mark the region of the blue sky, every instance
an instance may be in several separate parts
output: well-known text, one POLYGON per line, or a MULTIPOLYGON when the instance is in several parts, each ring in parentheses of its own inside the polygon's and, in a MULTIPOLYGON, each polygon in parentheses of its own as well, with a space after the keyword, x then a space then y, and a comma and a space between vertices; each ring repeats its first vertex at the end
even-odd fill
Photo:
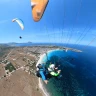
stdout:
POLYGON ((34 22, 32 17, 30 0, 0 0, 0 39, 0 43, 17 42, 30 42, 28 41, 35 42, 47 42, 52 43, 50 42, 61 43, 65 43, 70 44, 68 43, 77 44, 81 44, 88 45, 88 44, 96 46, 96 39, 94 39, 96 36, 96 0, 49 0, 49 2, 44 14, 42 18, 39 22, 34 22), (23 31, 20 28, 17 23, 13 23, 10 21, 14 18, 19 18, 23 20, 25 28, 23 31), (20 39, 19 40, 19 36, 21 36, 24 38, 20 39), (91 40, 93 42, 90 44, 91 40))

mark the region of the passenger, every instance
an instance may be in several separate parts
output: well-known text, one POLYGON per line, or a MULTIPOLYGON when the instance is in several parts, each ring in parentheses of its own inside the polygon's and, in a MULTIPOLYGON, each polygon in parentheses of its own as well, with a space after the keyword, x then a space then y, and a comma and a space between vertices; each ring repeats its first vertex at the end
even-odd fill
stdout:
POLYGON ((61 72, 62 71, 57 69, 59 68, 54 65, 56 64, 50 64, 48 68, 48 70, 51 75, 52 76, 56 77, 60 75, 61 72))

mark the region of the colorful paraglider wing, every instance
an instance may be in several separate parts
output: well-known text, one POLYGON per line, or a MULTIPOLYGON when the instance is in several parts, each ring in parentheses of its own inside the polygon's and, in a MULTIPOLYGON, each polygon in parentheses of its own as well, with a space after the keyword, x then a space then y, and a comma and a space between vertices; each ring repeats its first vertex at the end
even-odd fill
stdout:
POLYGON ((34 21, 38 22, 40 20, 44 13, 46 7, 48 3, 48 0, 31 0, 32 13, 33 19, 34 21))
POLYGON ((23 31, 24 29, 24 24, 22 20, 17 18, 16 18, 11 21, 13 22, 17 22, 23 31))

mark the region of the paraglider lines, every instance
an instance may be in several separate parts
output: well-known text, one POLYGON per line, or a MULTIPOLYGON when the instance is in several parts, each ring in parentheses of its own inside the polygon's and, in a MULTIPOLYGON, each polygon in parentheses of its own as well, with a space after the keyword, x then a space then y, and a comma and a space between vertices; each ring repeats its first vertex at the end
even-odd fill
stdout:
MULTIPOLYGON (((52 21, 53 30, 54 36, 54 40, 55 42, 53 43, 56 43, 56 38, 55 40, 56 35, 55 37, 54 27, 54 23, 52 18, 51 22, 52 21)), ((52 13, 51 7, 50 9, 50 13, 52 13)))
MULTIPOLYGON (((66 46, 69 44, 72 36, 73 29, 75 25, 76 24, 74 24, 70 33, 69 38, 67 41, 66 46)), ((80 11, 78 11, 76 17, 75 21, 77 24, 78 16, 80 13, 80 11)), ((82 0, 80 0, 80 5, 79 10, 80 10, 82 6, 81 7, 82 3, 82 0)))
POLYGON ((92 26, 88 29, 90 30, 85 31, 85 33, 86 34, 82 35, 82 37, 77 44, 78 46, 80 43, 85 37, 92 28, 92 26))
POLYGON ((92 39, 87 45, 88 46, 94 42, 96 38, 96 37, 92 39))
MULTIPOLYGON (((61 43, 64 43, 64 39, 66 38, 63 38, 64 33, 63 35, 64 31, 64 27, 62 28, 61 39, 61 43)), ((64 19, 62 20, 63 22, 63 27, 65 25, 64 21, 65 21, 66 14, 65 13, 65 9, 64 12, 64 19)))
POLYGON ((93 43, 96 39, 96 37, 94 37, 84 48, 83 50, 93 43))
POLYGON ((46 25, 45 28, 49 41, 50 43, 50 38, 47 27, 46 25))

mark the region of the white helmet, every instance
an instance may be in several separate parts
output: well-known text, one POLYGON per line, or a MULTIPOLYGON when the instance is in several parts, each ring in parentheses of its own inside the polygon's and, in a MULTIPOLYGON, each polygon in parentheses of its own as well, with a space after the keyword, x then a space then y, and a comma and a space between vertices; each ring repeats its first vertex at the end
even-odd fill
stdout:
POLYGON ((52 65, 49 65, 48 71, 53 71, 55 67, 55 64, 50 64, 52 65))
POLYGON ((49 67, 53 69, 55 68, 55 64, 51 64, 49 67))

